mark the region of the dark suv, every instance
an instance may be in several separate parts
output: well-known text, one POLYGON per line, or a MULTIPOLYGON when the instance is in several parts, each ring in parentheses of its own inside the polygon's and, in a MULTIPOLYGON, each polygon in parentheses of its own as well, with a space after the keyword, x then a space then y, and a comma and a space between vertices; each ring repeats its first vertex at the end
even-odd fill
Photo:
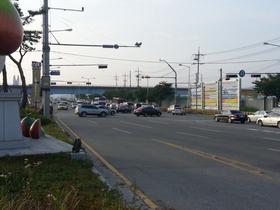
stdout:
POLYGON ((132 111, 130 107, 126 105, 124 106, 119 106, 116 108, 116 112, 119 113, 119 112, 126 113, 131 113, 132 111))
POLYGON ((75 109, 75 114, 79 115, 81 117, 86 117, 88 115, 98 115, 100 117, 105 117, 108 113, 108 109, 106 109, 100 108, 94 105, 84 104, 80 104, 82 105, 78 105, 75 109))

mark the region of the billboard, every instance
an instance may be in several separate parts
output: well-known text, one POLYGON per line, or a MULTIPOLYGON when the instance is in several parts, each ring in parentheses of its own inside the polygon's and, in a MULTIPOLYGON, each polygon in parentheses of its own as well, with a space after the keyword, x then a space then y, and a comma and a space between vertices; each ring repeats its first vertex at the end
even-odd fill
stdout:
POLYGON ((204 88, 204 108, 207 110, 218 110, 218 84, 217 82, 214 82, 210 83, 205 83, 204 88))
POLYGON ((202 109, 202 88, 201 84, 198 84, 196 89, 196 85, 194 84, 195 85, 191 85, 191 109, 202 109))
POLYGON ((224 110, 239 110, 240 104, 241 84, 240 79, 236 79, 232 80, 223 80, 222 83, 222 88, 220 87, 218 82, 213 82, 198 84, 197 89, 195 84, 192 84, 190 88, 192 89, 190 91, 191 95, 191 109, 217 110, 219 110, 219 102, 221 102, 221 109, 224 110), (220 91, 221 92, 222 102, 220 98, 220 91))
POLYGON ((240 99, 240 80, 238 79, 233 79, 235 80, 223 81, 222 86, 222 110, 239 110, 240 104, 239 105, 240 99))

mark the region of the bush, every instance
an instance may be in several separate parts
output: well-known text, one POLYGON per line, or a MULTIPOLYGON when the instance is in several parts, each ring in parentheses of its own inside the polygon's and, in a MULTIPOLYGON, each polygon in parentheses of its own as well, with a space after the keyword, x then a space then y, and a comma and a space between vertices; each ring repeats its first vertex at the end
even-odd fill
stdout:
POLYGON ((53 120, 43 116, 33 110, 25 109, 20 109, 20 118, 22 119, 27 116, 29 115, 32 118, 36 119, 40 118, 41 120, 41 125, 46 125, 50 124, 53 120))
POLYGON ((259 110, 253 107, 245 107, 241 110, 244 112, 255 112, 259 110))

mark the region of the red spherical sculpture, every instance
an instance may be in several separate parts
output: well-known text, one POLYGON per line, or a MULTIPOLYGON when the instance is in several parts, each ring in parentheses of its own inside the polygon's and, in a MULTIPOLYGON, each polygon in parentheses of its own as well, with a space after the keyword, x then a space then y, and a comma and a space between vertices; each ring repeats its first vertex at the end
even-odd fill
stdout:
POLYGON ((8 55, 16 51, 21 44, 22 43, 23 35, 23 29, 20 17, 17 11, 10 1, 8 0, 1 0, 0 3, 0 55, 8 55))

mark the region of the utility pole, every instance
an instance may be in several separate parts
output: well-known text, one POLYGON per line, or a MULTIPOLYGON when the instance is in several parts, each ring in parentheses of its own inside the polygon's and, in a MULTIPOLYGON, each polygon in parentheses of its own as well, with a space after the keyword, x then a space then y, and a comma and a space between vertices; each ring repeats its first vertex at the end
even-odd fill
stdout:
POLYGON ((127 76, 129 75, 126 75, 126 71, 124 76, 123 74, 124 80, 124 88, 126 88, 127 76))
POLYGON ((196 65, 197 63, 197 67, 196 80, 196 110, 197 108, 197 98, 198 100, 197 93, 197 86, 199 82, 199 66, 203 64, 204 63, 200 63, 201 57, 202 57, 206 54, 200 54, 200 46, 198 49, 198 54, 194 54, 195 58, 193 59, 198 62, 192 64, 196 65))
POLYGON ((131 88, 131 72, 130 70, 129 78, 130 86, 130 90, 131 88))
POLYGON ((116 91, 117 89, 117 84, 118 78, 117 73, 115 77, 114 75, 114 79, 116 80, 116 91))
POLYGON ((49 69, 50 67, 49 63, 50 59, 49 57, 50 53, 49 40, 48 32, 49 34, 48 11, 49 9, 48 4, 48 0, 44 0, 44 4, 43 9, 44 13, 43 14, 43 70, 42 85, 44 102, 43 105, 43 112, 45 117, 49 118, 50 116, 50 74, 49 69))
POLYGON ((220 70, 220 77, 218 85, 219 89, 218 94, 219 92, 218 101, 218 110, 221 110, 221 112, 223 108, 222 105, 222 94, 223 96, 222 91, 223 91, 222 76, 222 67, 220 70))
POLYGON ((140 82, 140 74, 139 67, 137 71, 136 70, 137 74, 136 76, 137 80, 137 91, 139 89, 140 85, 139 86, 140 82))

